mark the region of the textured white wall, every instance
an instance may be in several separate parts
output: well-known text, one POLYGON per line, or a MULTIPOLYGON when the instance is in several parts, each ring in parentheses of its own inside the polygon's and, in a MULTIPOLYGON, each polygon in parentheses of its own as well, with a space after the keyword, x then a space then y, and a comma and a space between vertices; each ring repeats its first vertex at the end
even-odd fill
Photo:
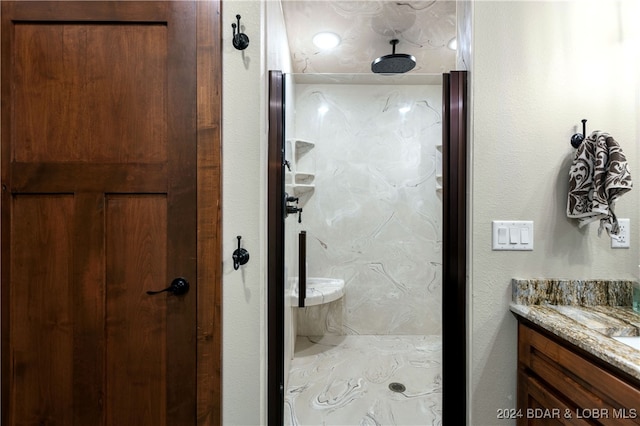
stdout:
POLYGON ((301 158, 299 171, 315 173, 315 191, 305 198, 302 228, 308 232, 307 254, 308 276, 338 278, 345 280, 345 296, 332 304, 307 307, 298 313, 298 335, 347 334, 380 335, 389 334, 440 335, 442 328, 442 274, 442 195, 436 190, 441 161, 441 146, 442 90, 441 85, 348 84, 299 84, 296 88, 296 117, 297 137, 315 142, 315 147, 301 158))
POLYGON ((497 409, 516 407, 516 320, 509 310, 511 278, 557 277, 568 278, 634 278, 638 271, 640 168, 638 141, 638 91, 637 42, 629 16, 638 16, 637 5, 627 2, 580 1, 528 2, 482 1, 473 3, 473 30, 470 73, 472 86, 473 131, 471 139, 472 171, 471 215, 472 229, 470 296, 471 340, 470 425, 515 424, 515 421, 497 420, 497 409), (617 202, 617 217, 631 217, 631 249, 611 249, 609 237, 597 237, 597 223, 581 230, 565 215, 568 181, 567 174, 574 152, 569 142, 571 135, 577 131, 582 118, 588 119, 587 132, 599 129, 608 132, 618 140, 627 156, 636 187, 617 202), (491 221, 495 219, 533 220, 535 224, 535 250, 531 252, 497 252, 491 250, 491 221), (635 51, 629 47, 635 41, 635 51))
POLYGON ((280 3, 276 1, 227 0, 223 6, 223 181, 223 369, 223 425, 262 425, 266 423, 267 373, 266 363, 267 337, 266 325, 267 305, 266 281, 267 265, 266 194, 267 134, 268 130, 267 115, 267 70, 290 70, 290 58, 280 3), (250 39, 250 46, 241 52, 232 46, 232 23, 236 22, 236 14, 241 14, 241 26, 250 39), (250 261, 236 272, 233 268, 232 254, 237 245, 236 235, 242 235, 243 247, 250 251, 250 261))
POLYGON ((264 90, 263 5, 258 1, 227 1, 223 6, 223 160, 223 213, 223 368, 223 424, 264 425, 266 392, 266 358, 265 335, 266 295, 264 290, 266 277, 266 238, 264 219, 266 213, 264 205, 265 123, 264 112, 266 103, 264 90), (250 46, 242 52, 232 46, 232 23, 236 21, 235 14, 241 14, 241 24, 250 39, 250 46), (250 252, 250 261, 236 272, 233 268, 232 254, 237 245, 236 235, 241 235, 243 246, 250 252))

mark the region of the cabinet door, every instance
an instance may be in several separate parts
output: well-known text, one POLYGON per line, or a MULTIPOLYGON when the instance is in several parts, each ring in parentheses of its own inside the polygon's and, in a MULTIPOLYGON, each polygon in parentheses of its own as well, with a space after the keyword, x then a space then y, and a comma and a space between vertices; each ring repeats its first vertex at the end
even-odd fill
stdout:
POLYGON ((576 418, 572 409, 566 404, 547 389, 545 389, 544 384, 539 381, 534 377, 530 376, 522 370, 518 370, 518 411, 519 415, 517 421, 518 426, 549 425, 586 425, 591 424, 584 420, 576 418))
POLYGON ((560 410, 563 424, 590 424, 621 425, 640 424, 640 391, 636 383, 631 383, 631 378, 623 378, 622 374, 597 363, 580 354, 569 344, 545 335, 520 322, 519 326, 518 361, 518 407, 525 412, 538 404, 545 408, 560 410))

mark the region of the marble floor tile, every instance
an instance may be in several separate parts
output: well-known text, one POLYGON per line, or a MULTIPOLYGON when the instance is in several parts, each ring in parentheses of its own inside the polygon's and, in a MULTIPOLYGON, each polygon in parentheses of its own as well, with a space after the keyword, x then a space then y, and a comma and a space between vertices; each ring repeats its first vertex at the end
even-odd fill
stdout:
POLYGON ((297 337, 294 358, 291 363, 289 386, 285 394, 285 425, 326 425, 330 426, 373 425, 441 425, 442 394, 441 371, 442 336, 398 336, 347 335, 343 336, 297 337), (405 391, 395 392, 388 387, 392 383, 400 383, 405 386, 405 391))

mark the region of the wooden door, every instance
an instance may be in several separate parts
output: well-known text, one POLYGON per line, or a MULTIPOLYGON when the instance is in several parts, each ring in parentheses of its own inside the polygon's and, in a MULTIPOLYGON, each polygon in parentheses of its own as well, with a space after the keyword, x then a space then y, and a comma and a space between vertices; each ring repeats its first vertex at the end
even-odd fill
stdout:
POLYGON ((197 19, 198 1, 157 2, 145 1, 31 2, 2 2, 2 406, 2 425, 193 425, 210 414, 217 387, 209 385, 217 367, 210 347, 198 346, 198 322, 204 324, 206 341, 211 341, 210 323, 199 309, 198 297, 212 291, 198 281, 198 259, 203 258, 198 232, 201 223, 218 223, 216 209, 208 217, 198 206, 198 169, 208 162, 198 157, 198 147, 202 145, 197 108, 202 100, 197 92, 198 46, 197 19), (151 296, 148 291, 164 289, 177 276, 189 281, 191 290, 182 295, 165 292, 151 296), (209 362, 201 361, 206 352, 209 362))

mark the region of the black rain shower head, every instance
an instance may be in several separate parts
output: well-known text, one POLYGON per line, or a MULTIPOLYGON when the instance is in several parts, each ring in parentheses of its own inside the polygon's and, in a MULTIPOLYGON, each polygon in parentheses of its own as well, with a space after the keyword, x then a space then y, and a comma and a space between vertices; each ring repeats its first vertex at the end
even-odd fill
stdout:
POLYGON ((407 54, 395 54, 395 47, 399 41, 398 39, 394 39, 389 42, 393 45, 392 54, 382 56, 374 60, 371 65, 371 69, 373 73, 377 73, 390 75, 395 74, 405 73, 413 69, 416 64, 416 60, 414 56, 407 54))

